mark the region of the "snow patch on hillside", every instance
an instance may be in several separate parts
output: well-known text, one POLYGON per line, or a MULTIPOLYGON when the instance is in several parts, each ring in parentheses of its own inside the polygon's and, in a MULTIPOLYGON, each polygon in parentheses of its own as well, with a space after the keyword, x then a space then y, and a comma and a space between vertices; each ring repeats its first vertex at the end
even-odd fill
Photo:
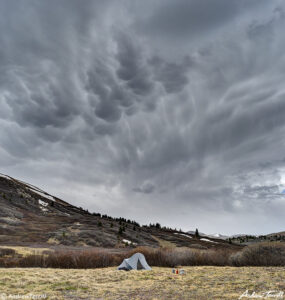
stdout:
POLYGON ((45 202, 41 200, 38 200, 38 202, 40 206, 41 211, 44 212, 48 212, 48 208, 47 210, 48 203, 45 202))
POLYGON ((42 206, 47 207, 48 205, 49 204, 41 200, 38 200, 39 204, 42 206))
POLYGON ((44 207, 40 206, 41 211, 46 212, 48 212, 48 209, 44 207))
POLYGON ((192 237, 186 234, 179 233, 175 233, 173 234, 184 236, 188 238, 192 239, 192 237))
POLYGON ((206 238, 201 238, 200 240, 213 243, 219 243, 214 241, 213 241, 206 238))
POLYGON ((127 244, 130 245, 137 245, 137 243, 135 243, 129 240, 125 239, 122 240, 122 241, 127 244))
POLYGON ((55 201, 54 197, 48 194, 47 194, 44 192, 37 189, 27 187, 27 189, 28 189, 33 192, 41 196, 42 197, 46 198, 52 201, 55 201))

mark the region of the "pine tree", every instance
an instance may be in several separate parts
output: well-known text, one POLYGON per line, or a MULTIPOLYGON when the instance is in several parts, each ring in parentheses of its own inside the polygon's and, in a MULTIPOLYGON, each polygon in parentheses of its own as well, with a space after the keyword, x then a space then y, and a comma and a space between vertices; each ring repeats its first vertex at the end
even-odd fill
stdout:
POLYGON ((155 227, 158 229, 162 228, 161 227, 160 223, 156 223, 155 227))
POLYGON ((120 225, 118 233, 120 235, 122 235, 123 231, 122 227, 120 225))
POLYGON ((196 227, 195 236, 197 239, 199 236, 199 232, 197 228, 196 227))

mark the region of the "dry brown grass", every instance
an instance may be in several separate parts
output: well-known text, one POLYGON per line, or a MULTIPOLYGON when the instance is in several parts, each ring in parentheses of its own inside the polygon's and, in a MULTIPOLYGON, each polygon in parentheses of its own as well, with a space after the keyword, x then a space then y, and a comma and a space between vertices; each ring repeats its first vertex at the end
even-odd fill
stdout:
POLYGON ((45 252, 52 251, 54 250, 47 248, 35 248, 31 247, 17 246, 2 246, 1 244, 0 248, 6 248, 15 250, 16 254, 23 255, 21 256, 36 255, 40 255, 45 252))
POLYGON ((129 271, 131 272, 118 271, 114 268, 79 270, 72 269, 68 270, 56 269, 0 269, 0 293, 27 295, 30 293, 37 294, 46 294, 49 299, 95 299, 129 299, 197 299, 201 300, 208 299, 237 299, 245 290, 254 291, 259 293, 271 290, 276 290, 285 292, 285 272, 284 268, 278 267, 209 267, 185 267, 186 275, 176 275, 171 273, 171 268, 164 268, 154 267, 152 271, 129 271))
POLYGON ((164 248, 168 248, 172 249, 176 248, 176 244, 172 243, 172 242, 161 239, 155 236, 151 235, 151 237, 155 239, 159 244, 160 247, 164 248))

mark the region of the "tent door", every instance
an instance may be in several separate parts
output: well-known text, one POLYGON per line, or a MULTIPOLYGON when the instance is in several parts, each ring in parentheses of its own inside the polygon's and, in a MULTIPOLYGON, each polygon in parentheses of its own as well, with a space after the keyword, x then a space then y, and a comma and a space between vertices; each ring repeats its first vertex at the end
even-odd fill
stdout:
POLYGON ((137 270, 141 270, 144 269, 144 268, 141 263, 139 259, 138 258, 137 269, 137 270))

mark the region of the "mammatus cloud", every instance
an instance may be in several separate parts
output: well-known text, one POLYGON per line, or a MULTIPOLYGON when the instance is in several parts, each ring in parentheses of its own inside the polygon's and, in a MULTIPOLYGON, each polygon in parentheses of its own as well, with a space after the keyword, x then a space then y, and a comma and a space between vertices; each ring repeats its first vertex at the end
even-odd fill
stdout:
POLYGON ((143 223, 159 221, 164 224, 185 229, 199 228, 206 232, 234 233, 238 232, 259 233, 284 230, 285 186, 284 132, 285 96, 284 79, 285 63, 283 30, 285 21, 285 9, 283 1, 213 1, 207 0, 149 1, 94 1, 64 0, 41 3, 34 0, 22 1, 0 1, 0 156, 1 172, 29 181, 77 205, 112 215, 136 219, 143 223))

